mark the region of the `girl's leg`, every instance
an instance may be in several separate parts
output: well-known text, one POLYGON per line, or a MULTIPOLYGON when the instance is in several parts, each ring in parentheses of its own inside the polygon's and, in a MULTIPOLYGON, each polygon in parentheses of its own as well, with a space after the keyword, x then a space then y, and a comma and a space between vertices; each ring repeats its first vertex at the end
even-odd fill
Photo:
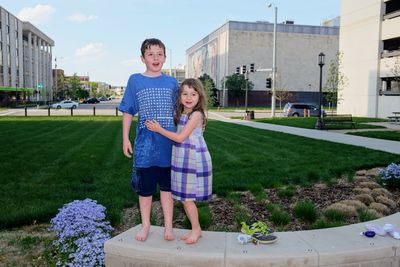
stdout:
POLYGON ((187 235, 183 236, 181 239, 185 240, 186 245, 187 244, 192 244, 196 243, 201 236, 201 229, 198 217, 198 211, 196 205, 193 201, 184 201, 183 203, 185 210, 186 213, 191 223, 192 228, 191 232, 187 235))
POLYGON ((174 234, 173 233, 172 223, 173 219, 173 201, 171 192, 161 191, 160 190, 160 195, 161 203, 163 211, 164 219, 164 224, 165 228, 164 233, 164 239, 170 241, 174 240, 175 238, 174 234))
POLYGON ((136 234, 135 239, 139 241, 144 241, 147 239, 150 228, 150 219, 152 200, 152 196, 147 197, 139 196, 139 204, 141 217, 142 225, 142 229, 136 234))

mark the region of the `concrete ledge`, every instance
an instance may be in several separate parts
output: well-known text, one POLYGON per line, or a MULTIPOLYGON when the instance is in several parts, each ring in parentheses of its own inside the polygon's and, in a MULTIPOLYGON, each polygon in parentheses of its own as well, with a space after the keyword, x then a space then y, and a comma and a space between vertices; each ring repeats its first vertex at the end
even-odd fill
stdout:
MULTIPOLYGON (((400 266, 400 241, 389 236, 369 238, 360 235, 364 230, 364 223, 326 229, 292 232, 277 232, 278 239, 276 243, 265 245, 255 245, 251 244, 241 245, 236 240, 238 233, 232 233, 204 231, 203 236, 196 245, 187 245, 178 238, 174 241, 163 241, 163 227, 152 226, 148 239, 145 243, 134 240, 135 234, 139 231, 140 225, 116 236, 105 243, 106 266, 205 266, 209 267, 216 266, 272 266, 276 267, 303 266, 318 266, 331 267, 335 266, 356 267, 389 267, 400 266)), ((382 226, 386 223, 390 223, 400 228, 400 212, 386 217, 369 222, 382 226)), ((174 229, 177 238, 188 231, 187 230, 174 229)))

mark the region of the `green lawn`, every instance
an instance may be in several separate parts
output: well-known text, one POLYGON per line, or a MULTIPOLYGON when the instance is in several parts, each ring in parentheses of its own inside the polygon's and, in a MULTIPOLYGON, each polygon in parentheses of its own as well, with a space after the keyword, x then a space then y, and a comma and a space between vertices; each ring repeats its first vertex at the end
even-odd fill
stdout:
MULTIPOLYGON (((256 119, 253 121, 259 122, 275 124, 302 128, 315 129, 315 126, 317 119, 316 117, 309 117, 305 118, 301 117, 283 117, 279 118, 268 118, 256 119)), ((383 119, 368 118, 360 117, 353 117, 353 121, 355 122, 355 128, 360 129, 384 128, 384 127, 366 124, 366 122, 376 122, 387 121, 383 119)), ((330 125, 328 129, 351 129, 351 125, 330 125)))
MULTIPOLYGON (((1 184, 0 195, 0 228, 5 228, 38 222, 45 222, 54 216, 62 205, 76 199, 91 198, 106 206, 109 220, 115 225, 121 221, 122 209, 137 203, 137 198, 130 187, 130 175, 131 161, 122 155, 121 146, 121 117, 79 117, 0 117, 0 135, 2 142, 0 169, 1 184)), ((271 187, 291 183, 306 185, 317 180, 327 180, 359 169, 387 165, 392 162, 399 162, 397 155, 356 147, 315 140, 277 132, 268 131, 215 121, 209 121, 205 135, 213 160, 214 175, 213 179, 214 191, 218 194, 224 196, 232 190, 245 190, 253 186, 271 187)))
POLYGON ((347 133, 350 134, 360 136, 376 138, 381 139, 391 140, 396 141, 400 141, 400 131, 366 131, 364 132, 359 132, 347 133))

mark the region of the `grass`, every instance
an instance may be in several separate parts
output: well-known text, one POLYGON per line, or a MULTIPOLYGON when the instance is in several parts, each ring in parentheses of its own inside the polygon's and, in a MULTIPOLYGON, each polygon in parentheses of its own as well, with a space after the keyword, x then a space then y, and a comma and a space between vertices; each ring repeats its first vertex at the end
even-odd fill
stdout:
POLYGON ((397 141, 400 141, 400 131, 367 131, 363 132, 358 132, 348 133, 348 134, 360 136, 367 137, 382 139, 397 141))
MULTIPOLYGON (((287 126, 296 127, 300 128, 315 129, 315 126, 317 119, 316 117, 309 117, 305 118, 301 117, 282 117, 278 118, 266 118, 256 119, 253 121, 259 122, 268 123, 287 126)), ((380 122, 387 121, 383 119, 371 118, 357 117, 353 117, 353 121, 355 122, 355 129, 364 129, 385 128, 380 126, 365 124, 365 123, 370 122, 380 122)), ((351 125, 332 125, 327 129, 351 129, 351 125)))
MULTIPOLYGON (((76 199, 92 198, 107 207, 107 216, 114 226, 122 221, 122 210, 137 203, 137 198, 130 186, 131 161, 122 155, 121 146, 121 118, 113 117, 0 117, 0 135, 2 142, 0 169, 1 184, 0 193, 0 229, 30 224, 34 222, 48 222, 63 205, 76 199)), ((360 169, 387 165, 392 162, 398 162, 398 155, 363 148, 321 141, 277 132, 268 131, 215 121, 209 121, 205 136, 213 161, 213 191, 221 196, 227 196, 231 192, 251 189, 263 197, 260 188, 277 187, 293 183, 304 185, 317 180, 323 180, 360 169)), ((240 211, 237 219, 243 220, 247 215, 240 211)))

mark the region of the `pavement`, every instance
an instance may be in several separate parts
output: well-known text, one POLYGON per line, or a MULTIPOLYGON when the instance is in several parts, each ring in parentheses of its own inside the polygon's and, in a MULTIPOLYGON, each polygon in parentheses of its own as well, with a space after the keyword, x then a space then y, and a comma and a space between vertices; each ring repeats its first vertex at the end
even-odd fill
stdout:
MULTIPOLYGON (((208 112, 208 118, 245 126, 261 129, 280 132, 316 139, 345 144, 363 147, 395 154, 400 154, 400 142, 396 141, 386 140, 345 134, 346 132, 355 131, 361 131, 361 129, 351 130, 339 130, 341 131, 308 129, 286 126, 250 121, 239 119, 230 119, 230 117, 244 117, 244 112, 208 112)), ((400 124, 385 122, 374 123, 375 125, 385 126, 387 130, 393 130, 400 131, 400 124)), ((255 118, 261 118, 270 116, 269 113, 264 112, 262 113, 256 113, 255 118)))

